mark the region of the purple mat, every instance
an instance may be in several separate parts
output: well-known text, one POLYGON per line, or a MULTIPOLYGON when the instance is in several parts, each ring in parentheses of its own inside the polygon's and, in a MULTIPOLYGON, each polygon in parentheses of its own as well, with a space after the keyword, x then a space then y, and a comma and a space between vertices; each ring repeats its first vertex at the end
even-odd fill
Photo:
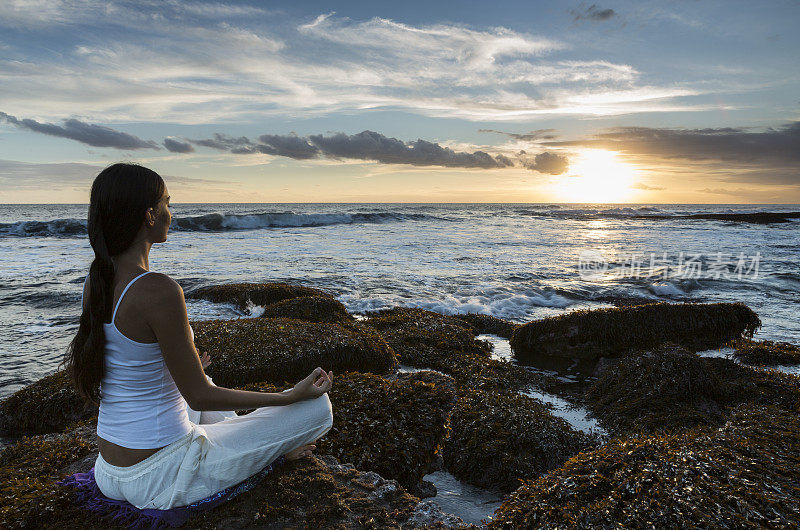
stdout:
POLYGON ((93 468, 86 473, 76 473, 57 483, 61 485, 75 487, 76 502, 85 508, 103 516, 108 516, 116 523, 125 524, 134 529, 156 529, 182 526, 194 513, 211 509, 254 487, 276 467, 285 462, 285 456, 282 455, 263 469, 240 483, 186 506, 172 508, 168 510, 140 509, 125 501, 120 501, 107 498, 100 491, 95 480, 93 468))

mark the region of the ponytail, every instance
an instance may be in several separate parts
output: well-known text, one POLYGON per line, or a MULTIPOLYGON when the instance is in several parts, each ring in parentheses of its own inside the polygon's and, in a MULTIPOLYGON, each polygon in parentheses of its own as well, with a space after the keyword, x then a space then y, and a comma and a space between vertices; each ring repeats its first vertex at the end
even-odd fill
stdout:
POLYGON ((68 347, 63 362, 77 392, 87 401, 98 404, 100 399, 100 385, 104 372, 105 334, 104 322, 111 322, 115 268, 112 258, 130 247, 140 230, 147 208, 156 206, 166 188, 160 176, 151 170, 134 164, 113 164, 105 169, 97 176, 92 185, 87 223, 88 236, 95 255, 89 271, 89 302, 80 315, 78 331, 68 347))

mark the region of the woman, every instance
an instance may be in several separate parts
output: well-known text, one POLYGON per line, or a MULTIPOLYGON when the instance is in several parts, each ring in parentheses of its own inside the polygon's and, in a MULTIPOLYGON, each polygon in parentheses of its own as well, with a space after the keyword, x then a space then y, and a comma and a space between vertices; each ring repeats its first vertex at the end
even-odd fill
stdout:
POLYGON ((203 370, 209 358, 196 352, 182 288, 165 274, 149 271, 149 252, 152 245, 166 241, 172 217, 169 208, 170 195, 160 175, 140 165, 118 163, 100 172, 92 184, 87 227, 95 258, 84 286, 80 327, 65 356, 65 364, 79 393, 99 405, 97 432, 99 451, 95 466, 95 479, 102 493, 112 499, 125 500, 139 508, 166 509, 190 504, 247 479, 282 455, 290 460, 309 456, 317 439, 332 427, 332 408, 327 392, 331 387, 333 374, 318 368, 292 388, 280 393, 247 392, 214 386, 203 370), (238 416, 229 410, 257 409, 249 414, 238 416))

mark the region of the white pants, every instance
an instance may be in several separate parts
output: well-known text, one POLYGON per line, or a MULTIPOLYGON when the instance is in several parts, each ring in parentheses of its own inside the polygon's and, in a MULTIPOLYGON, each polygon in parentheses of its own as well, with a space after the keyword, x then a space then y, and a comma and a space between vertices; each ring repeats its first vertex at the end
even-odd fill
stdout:
POLYGON ((101 492, 107 497, 117 500, 125 500, 140 509, 146 508, 163 510, 192 503, 238 483, 258 472, 283 454, 316 440, 331 429, 333 421, 331 401, 326 393, 316 398, 304 400, 287 405, 262 407, 246 415, 238 416, 234 412, 198 411, 187 410, 193 424, 191 432, 135 465, 127 467, 112 466, 99 455, 95 464, 95 479, 101 492))

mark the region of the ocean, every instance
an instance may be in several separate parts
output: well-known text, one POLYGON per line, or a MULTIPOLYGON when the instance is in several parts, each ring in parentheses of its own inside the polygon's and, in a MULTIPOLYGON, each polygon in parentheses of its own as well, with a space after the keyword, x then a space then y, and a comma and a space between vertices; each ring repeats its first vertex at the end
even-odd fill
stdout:
MULTIPOLYGON (((354 314, 397 305, 421 307, 447 314, 481 312, 521 323, 577 309, 609 307, 614 300, 641 299, 661 301, 744 302, 757 312, 764 324, 755 338, 800 343, 800 249, 798 205, 675 205, 386 203, 176 204, 172 208, 174 219, 166 242, 151 247, 150 270, 162 272, 177 280, 187 293, 198 286, 229 282, 280 281, 317 287, 330 291, 354 314)), ((83 204, 0 205, 0 398, 55 370, 77 328, 82 283, 94 256, 86 234, 87 205, 83 204)), ((259 313, 259 307, 245 313, 227 305, 187 299, 189 320, 244 317, 259 313)))

